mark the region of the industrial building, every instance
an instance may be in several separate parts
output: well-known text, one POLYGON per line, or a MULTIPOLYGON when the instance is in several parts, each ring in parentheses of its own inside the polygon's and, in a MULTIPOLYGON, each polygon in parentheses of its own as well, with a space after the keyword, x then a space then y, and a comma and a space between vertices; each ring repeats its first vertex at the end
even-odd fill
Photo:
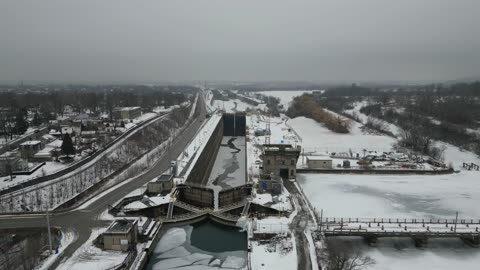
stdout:
POLYGON ((284 179, 291 179, 295 178, 296 174, 296 166, 301 150, 300 146, 293 147, 292 145, 288 144, 264 144, 263 147, 263 174, 274 175, 282 177, 284 179))
POLYGON ((103 240, 103 248, 107 250, 127 251, 130 245, 136 245, 138 238, 138 220, 128 220, 118 220, 114 221, 106 231, 102 234, 103 240))
POLYGON ((307 157, 307 165, 309 169, 331 169, 333 168, 333 164, 332 159, 322 156, 309 156, 311 157, 307 157))
POLYGON ((147 192, 149 193, 160 194, 165 192, 169 192, 172 190, 174 183, 172 174, 162 174, 162 175, 156 178, 152 181, 147 184, 147 192))
POLYGON ((38 151, 42 150, 45 146, 43 142, 38 140, 35 140, 31 141, 27 141, 19 145, 20 153, 21 157, 27 159, 32 158, 38 151))
POLYGON ((120 108, 116 108, 113 112, 113 115, 115 119, 133 119, 139 117, 141 114, 141 108, 139 107, 118 107, 120 108))

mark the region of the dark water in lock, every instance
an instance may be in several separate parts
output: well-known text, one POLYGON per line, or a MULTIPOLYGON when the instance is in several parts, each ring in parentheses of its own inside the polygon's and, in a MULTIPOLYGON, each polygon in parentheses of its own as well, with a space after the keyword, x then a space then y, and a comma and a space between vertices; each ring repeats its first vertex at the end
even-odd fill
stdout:
POLYGON ((208 219, 191 225, 194 227, 191 237, 191 245, 203 250, 210 252, 223 252, 230 251, 247 250, 247 236, 246 232, 240 232, 238 228, 216 223, 208 219))

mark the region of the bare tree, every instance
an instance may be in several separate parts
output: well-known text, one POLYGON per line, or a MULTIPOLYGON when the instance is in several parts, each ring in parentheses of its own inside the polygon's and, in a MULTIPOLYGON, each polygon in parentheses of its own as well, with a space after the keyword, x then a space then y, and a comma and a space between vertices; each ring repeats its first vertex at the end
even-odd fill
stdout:
POLYGON ((349 244, 336 240, 327 240, 327 245, 329 253, 329 262, 328 269, 333 270, 356 270, 365 269, 375 264, 375 261, 371 257, 363 255, 363 254, 359 248, 355 248, 349 244))

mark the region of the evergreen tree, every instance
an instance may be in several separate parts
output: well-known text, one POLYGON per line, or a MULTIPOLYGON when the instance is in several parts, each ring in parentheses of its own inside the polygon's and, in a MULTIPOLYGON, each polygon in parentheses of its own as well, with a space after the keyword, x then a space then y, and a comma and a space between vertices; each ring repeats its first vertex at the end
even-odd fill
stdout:
POLYGON ((68 156, 71 155, 75 154, 75 149, 71 138, 69 134, 67 133, 66 133, 63 138, 63 141, 61 147, 61 151, 68 156))
POLYGON ((17 133, 18 134, 22 134, 26 132, 28 128, 28 123, 26 119, 27 115, 27 113, 26 109, 21 109, 16 113, 15 122, 15 129, 17 133))
POLYGON ((38 111, 35 111, 35 113, 32 121, 32 125, 35 126, 39 126, 41 123, 40 115, 39 115, 38 111))

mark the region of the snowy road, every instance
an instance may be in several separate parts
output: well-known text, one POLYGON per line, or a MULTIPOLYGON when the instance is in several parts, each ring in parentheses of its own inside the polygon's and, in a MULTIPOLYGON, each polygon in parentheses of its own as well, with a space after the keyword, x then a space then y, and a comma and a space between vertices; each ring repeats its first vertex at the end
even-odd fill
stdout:
MULTIPOLYGON (((108 206, 119 200, 126 195, 162 173, 170 167, 170 156, 178 156, 184 149, 188 143, 192 140, 206 115, 204 103, 202 100, 201 112, 196 120, 180 134, 176 137, 174 142, 171 147, 170 155, 164 155, 155 165, 142 175, 132 179, 127 184, 115 186, 107 196, 97 197, 95 201, 86 207, 80 210, 78 209, 62 213, 53 213, 50 220, 52 226, 72 229, 78 237, 76 240, 67 247, 61 257, 53 264, 48 269, 56 269, 60 262, 69 257, 89 239, 92 228, 106 226, 111 222, 99 220, 99 216, 103 213, 108 206)), ((30 228, 42 226, 46 226, 45 215, 16 215, 14 216, 4 216, 0 217, 0 229, 21 228, 30 228)))

